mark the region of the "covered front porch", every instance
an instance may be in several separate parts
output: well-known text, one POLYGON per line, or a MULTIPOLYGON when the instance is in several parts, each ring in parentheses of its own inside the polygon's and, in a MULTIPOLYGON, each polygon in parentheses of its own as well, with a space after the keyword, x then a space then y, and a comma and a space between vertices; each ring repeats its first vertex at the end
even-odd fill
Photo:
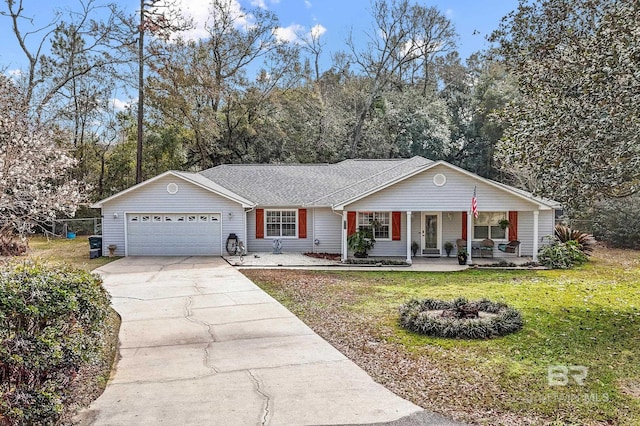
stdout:
MULTIPOLYGON (((501 260, 513 263, 525 263, 529 261, 537 261, 538 248, 545 235, 540 234, 540 210, 520 211, 504 211, 480 212, 477 219, 470 212, 458 211, 396 211, 390 212, 342 211, 343 223, 341 260, 345 263, 353 254, 348 248, 347 237, 360 229, 376 227, 376 244, 369 254, 371 256, 402 256, 409 265, 422 258, 446 258, 448 250, 451 261, 457 261, 458 244, 462 241, 468 255, 466 264, 483 263, 495 263, 501 260), (518 241, 517 250, 500 251, 499 246, 507 244, 511 241, 518 241), (490 241, 493 246, 493 250, 479 249, 483 242, 490 241)), ((549 211, 544 211, 543 218, 545 223, 553 219, 549 211)))

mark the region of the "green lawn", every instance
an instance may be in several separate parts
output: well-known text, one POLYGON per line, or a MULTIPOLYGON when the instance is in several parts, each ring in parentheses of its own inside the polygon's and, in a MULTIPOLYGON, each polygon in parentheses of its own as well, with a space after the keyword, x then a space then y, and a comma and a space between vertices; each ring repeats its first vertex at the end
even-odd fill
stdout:
POLYGON ((79 236, 74 239, 47 239, 40 236, 29 238, 29 250, 28 257, 37 258, 45 261, 61 263, 67 263, 78 268, 89 270, 95 269, 119 258, 117 257, 104 257, 89 259, 89 246, 88 237, 84 236, 79 236))
POLYGON ((463 420, 489 424, 522 424, 548 422, 563 424, 640 424, 640 252, 598 249, 589 265, 569 271, 500 270, 473 270, 451 273, 387 272, 363 272, 327 273, 304 271, 245 271, 246 274, 387 387, 422 406, 463 420), (474 300, 483 297, 509 304, 523 312, 525 327, 516 334, 485 341, 452 340, 427 337, 406 331, 398 326, 398 305, 412 298, 430 298, 452 299, 461 295, 474 300), (550 366, 585 366, 587 374, 583 386, 570 379, 567 386, 549 386, 548 371, 550 366))

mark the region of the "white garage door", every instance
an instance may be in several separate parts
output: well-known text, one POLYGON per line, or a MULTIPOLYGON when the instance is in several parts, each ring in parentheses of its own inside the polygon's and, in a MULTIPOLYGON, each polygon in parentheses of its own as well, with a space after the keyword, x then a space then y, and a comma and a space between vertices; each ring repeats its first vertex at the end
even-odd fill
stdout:
POLYGON ((162 255, 166 256, 179 255, 221 255, 221 219, 220 214, 212 213, 187 213, 183 214, 169 213, 132 213, 127 215, 127 241, 128 255, 162 255))

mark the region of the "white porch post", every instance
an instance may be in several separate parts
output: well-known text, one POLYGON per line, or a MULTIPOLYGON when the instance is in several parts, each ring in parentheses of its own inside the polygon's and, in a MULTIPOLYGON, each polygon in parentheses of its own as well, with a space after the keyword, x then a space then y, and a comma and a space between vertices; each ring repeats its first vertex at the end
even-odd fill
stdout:
POLYGON ((347 236, 347 211, 343 211, 342 214, 342 252, 341 261, 346 263, 348 255, 347 236))
POLYGON ((538 247, 539 235, 539 212, 540 211, 537 210, 533 211, 533 261, 537 263, 538 257, 538 251, 539 245, 538 247))
POLYGON ((472 255, 472 240, 473 232, 472 228, 473 224, 472 221, 473 214, 470 210, 467 214, 467 251, 468 255, 467 262, 468 266, 473 264, 472 255))
POLYGON ((406 214, 406 240, 407 238, 406 245, 406 261, 408 264, 412 264, 411 249, 412 239, 411 235, 412 231, 411 227, 412 213, 411 211, 407 211, 406 214))

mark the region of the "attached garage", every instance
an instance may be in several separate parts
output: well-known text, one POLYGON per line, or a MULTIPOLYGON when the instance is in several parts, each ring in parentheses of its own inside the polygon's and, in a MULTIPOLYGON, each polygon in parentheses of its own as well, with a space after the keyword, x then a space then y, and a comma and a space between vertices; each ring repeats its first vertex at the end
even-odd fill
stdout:
POLYGON ((164 256, 179 255, 221 255, 221 214, 215 213, 128 213, 126 218, 127 228, 127 254, 132 256, 141 255, 145 256, 152 255, 164 256))
POLYGON ((169 171, 96 203, 92 207, 101 209, 103 220, 103 253, 108 253, 108 246, 116 246, 115 254, 119 256, 218 256, 222 255, 227 237, 231 234, 236 234, 240 240, 246 241, 246 212, 255 208, 255 204, 207 179, 195 173, 169 171))

